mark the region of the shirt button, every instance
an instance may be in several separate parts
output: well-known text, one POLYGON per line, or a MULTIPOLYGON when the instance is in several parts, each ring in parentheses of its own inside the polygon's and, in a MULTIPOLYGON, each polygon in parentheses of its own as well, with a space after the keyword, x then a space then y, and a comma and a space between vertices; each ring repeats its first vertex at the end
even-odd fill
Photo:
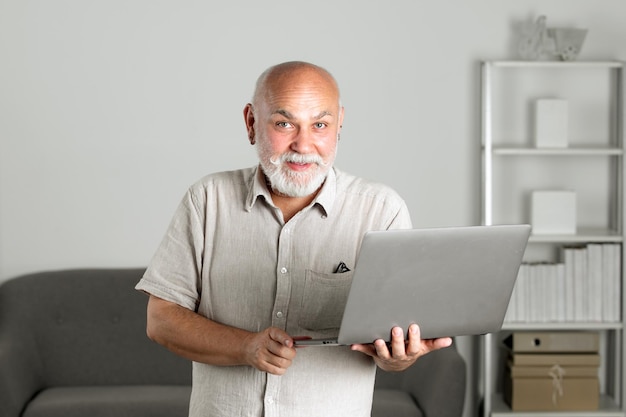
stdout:
POLYGON ((276 313, 276 315, 278 318, 282 318, 283 317, 283 313, 280 311, 276 313))
POLYGON ((269 404, 273 404, 274 400, 272 397, 268 397, 267 399, 267 403, 269 404))
POLYGON ((321 216, 322 219, 326 219, 328 217, 325 215, 326 214, 322 215, 321 216))
POLYGON ((286 267, 282 267, 280 271, 282 274, 286 274, 287 273, 287 269, 286 267))

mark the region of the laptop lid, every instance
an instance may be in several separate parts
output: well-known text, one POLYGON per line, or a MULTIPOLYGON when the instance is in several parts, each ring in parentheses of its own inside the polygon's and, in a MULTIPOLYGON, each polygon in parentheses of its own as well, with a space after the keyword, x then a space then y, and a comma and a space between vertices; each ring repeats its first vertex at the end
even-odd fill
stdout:
POLYGON ((407 335, 409 324, 419 323, 423 339, 452 336, 485 334, 500 331, 530 233, 530 225, 502 225, 378 231, 367 232, 363 239, 337 340, 338 344, 370 343, 377 339, 390 340, 391 327, 401 326, 407 335))

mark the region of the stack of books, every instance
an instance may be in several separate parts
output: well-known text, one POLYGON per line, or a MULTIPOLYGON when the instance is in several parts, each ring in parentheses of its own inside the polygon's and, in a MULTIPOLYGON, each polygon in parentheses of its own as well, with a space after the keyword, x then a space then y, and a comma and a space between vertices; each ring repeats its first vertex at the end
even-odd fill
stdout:
POLYGON ((581 246, 566 246, 561 249, 561 263, 525 263, 521 265, 504 323, 565 322, 620 322, 621 266, 621 245, 613 243, 591 243, 581 246))

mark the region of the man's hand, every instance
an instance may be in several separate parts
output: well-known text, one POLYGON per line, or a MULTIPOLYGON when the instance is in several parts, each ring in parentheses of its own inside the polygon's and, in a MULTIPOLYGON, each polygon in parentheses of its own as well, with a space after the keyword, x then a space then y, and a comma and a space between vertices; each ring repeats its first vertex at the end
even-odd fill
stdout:
POLYGON ((173 352, 192 361, 219 366, 227 366, 248 365, 265 372, 282 376, 291 364, 296 355, 293 338, 278 328, 268 328, 258 333, 220 324, 175 303, 151 296, 148 303, 147 326, 147 334, 150 339, 164 346, 173 352))
POLYGON ((270 327, 259 333, 252 333, 245 338, 243 347, 245 360, 249 365, 261 371, 267 372, 276 375, 283 375, 290 366, 296 355, 296 351, 293 340, 287 333, 277 328, 270 327))
POLYGON ((432 351, 452 345, 452 338, 445 338, 421 340, 419 325, 412 324, 409 328, 408 340, 405 340, 403 329, 399 327, 394 327, 391 332, 391 338, 390 349, 385 341, 381 339, 377 340, 372 344, 356 344, 351 347, 352 350, 361 352, 373 358, 378 367, 386 371, 400 371, 404 370, 410 366, 420 357, 432 351))

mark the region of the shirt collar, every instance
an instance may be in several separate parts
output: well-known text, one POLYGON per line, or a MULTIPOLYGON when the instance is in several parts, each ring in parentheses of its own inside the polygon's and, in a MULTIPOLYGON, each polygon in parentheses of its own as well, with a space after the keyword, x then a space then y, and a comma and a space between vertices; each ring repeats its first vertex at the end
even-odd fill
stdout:
POLYGON ((337 191, 336 172, 333 166, 329 171, 327 175, 326 179, 323 185, 314 202, 316 204, 320 206, 324 210, 327 217, 331 211, 333 206, 336 199, 337 191))
MULTIPOLYGON (((259 197, 263 197, 267 202, 272 203, 271 195, 267 187, 264 175, 259 165, 252 172, 248 182, 248 191, 245 208, 249 213, 259 197)), ((329 171, 320 191, 314 200, 313 205, 319 205, 326 215, 330 213, 334 204, 337 191, 336 188, 336 174, 333 166, 329 171)))
POLYGON ((267 187, 264 176, 260 167, 261 166, 256 166, 252 171, 250 176, 248 180, 248 192, 245 205, 246 211, 250 212, 258 197, 264 197, 266 201, 271 202, 271 196, 267 187))

